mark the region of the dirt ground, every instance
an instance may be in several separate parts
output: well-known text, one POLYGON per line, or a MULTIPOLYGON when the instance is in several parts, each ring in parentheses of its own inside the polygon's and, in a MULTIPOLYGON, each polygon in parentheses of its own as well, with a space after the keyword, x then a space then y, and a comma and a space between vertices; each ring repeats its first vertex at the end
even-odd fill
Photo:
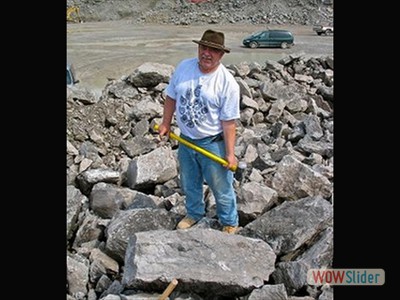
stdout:
POLYGON ((263 48, 255 49, 245 48, 241 43, 243 38, 256 31, 266 28, 266 26, 237 24, 225 25, 206 25, 190 26, 133 24, 128 21, 109 21, 105 22, 81 23, 67 24, 67 60, 73 64, 81 86, 85 87, 98 93, 104 88, 109 78, 116 79, 129 74, 140 65, 146 62, 154 62, 175 65, 183 58, 197 56, 197 45, 192 40, 199 40, 206 29, 212 29, 224 32, 225 36, 225 45, 231 49, 231 53, 225 54, 222 61, 225 65, 243 62, 257 62, 264 65, 266 59, 278 60, 289 54, 296 53, 303 53, 307 56, 314 57, 333 55, 333 36, 319 36, 313 31, 311 26, 268 26, 272 29, 287 29, 293 32, 295 40, 295 45, 289 49, 271 48, 263 48))

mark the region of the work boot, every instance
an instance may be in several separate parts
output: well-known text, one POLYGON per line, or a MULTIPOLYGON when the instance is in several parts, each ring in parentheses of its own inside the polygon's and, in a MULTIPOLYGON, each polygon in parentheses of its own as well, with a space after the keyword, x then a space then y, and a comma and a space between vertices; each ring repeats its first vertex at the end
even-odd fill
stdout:
POLYGON ((191 227, 198 222, 196 221, 191 218, 187 216, 185 216, 177 225, 177 229, 186 229, 191 227))
POLYGON ((229 234, 235 234, 238 229, 238 226, 231 226, 227 225, 229 226, 223 226, 222 231, 223 232, 225 232, 229 234))

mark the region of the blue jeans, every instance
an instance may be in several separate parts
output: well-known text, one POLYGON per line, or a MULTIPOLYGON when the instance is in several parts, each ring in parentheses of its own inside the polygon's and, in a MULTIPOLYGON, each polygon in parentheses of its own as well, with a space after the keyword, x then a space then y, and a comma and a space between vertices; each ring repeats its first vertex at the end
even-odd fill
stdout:
MULTIPOLYGON (((203 192, 203 183, 205 181, 211 190, 216 200, 216 212, 221 225, 238 226, 238 218, 236 196, 233 186, 234 175, 232 171, 224 167, 218 163, 198 152, 182 144, 179 144, 178 151, 178 156, 180 171, 180 180, 182 189, 186 197, 186 204, 187 216, 196 221, 200 220, 205 214, 205 204, 203 192)), ((225 157, 225 144, 223 139, 216 140, 216 136, 195 140, 181 134, 184 139, 223 158, 225 157)))

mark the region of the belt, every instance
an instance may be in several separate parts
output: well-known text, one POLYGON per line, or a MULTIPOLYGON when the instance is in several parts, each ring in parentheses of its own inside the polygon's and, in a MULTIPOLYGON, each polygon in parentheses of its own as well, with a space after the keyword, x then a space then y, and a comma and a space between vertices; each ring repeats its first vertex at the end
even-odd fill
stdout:
POLYGON ((216 142, 224 140, 223 139, 223 134, 221 133, 217 135, 210 141, 212 142, 216 142))
POLYGON ((201 144, 205 142, 206 142, 206 144, 214 142, 222 141, 224 139, 223 136, 223 132, 220 133, 216 135, 203 138, 199 139, 193 139, 188 137, 181 133, 180 136, 181 137, 184 139, 196 144, 201 144))

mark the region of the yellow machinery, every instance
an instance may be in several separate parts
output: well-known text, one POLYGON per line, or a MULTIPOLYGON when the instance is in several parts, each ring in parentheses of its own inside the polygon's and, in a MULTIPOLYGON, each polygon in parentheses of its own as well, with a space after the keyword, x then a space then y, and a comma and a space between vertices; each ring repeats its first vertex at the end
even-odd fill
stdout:
POLYGON ((77 6, 71 6, 67 7, 67 22, 81 22, 81 19, 79 13, 79 7, 77 6))

